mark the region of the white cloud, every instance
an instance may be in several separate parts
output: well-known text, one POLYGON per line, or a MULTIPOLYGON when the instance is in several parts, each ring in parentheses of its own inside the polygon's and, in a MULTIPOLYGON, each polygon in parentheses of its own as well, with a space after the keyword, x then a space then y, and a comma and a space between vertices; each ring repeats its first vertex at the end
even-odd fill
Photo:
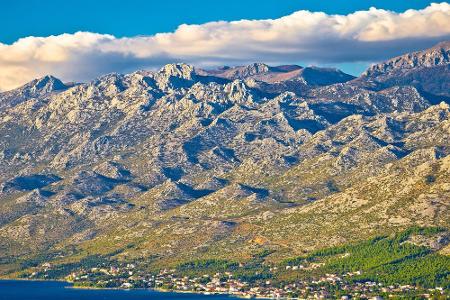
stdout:
POLYGON ((347 15, 330 15, 305 11, 300 11, 278 19, 256 20, 245 20, 230 22, 219 21, 198 25, 180 25, 175 32, 127 38, 117 38, 111 35, 82 32, 45 37, 29 37, 23 38, 10 45, 0 44, 0 89, 9 89, 46 74, 52 74, 66 80, 84 81, 108 72, 126 72, 141 68, 155 68, 169 62, 182 61, 202 66, 244 63, 259 61, 270 63, 286 63, 299 62, 321 64, 359 62, 373 62, 416 49, 427 47, 438 41, 450 38, 450 3, 432 4, 421 10, 409 10, 403 13, 399 13, 373 8, 367 11, 360 11, 347 15))

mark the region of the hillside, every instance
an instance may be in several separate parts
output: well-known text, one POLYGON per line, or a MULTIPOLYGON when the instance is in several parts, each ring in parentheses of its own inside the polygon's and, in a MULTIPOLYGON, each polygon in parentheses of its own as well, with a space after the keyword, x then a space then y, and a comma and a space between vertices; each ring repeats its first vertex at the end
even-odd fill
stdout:
MULTIPOLYGON (((97 255, 126 262, 141 259, 154 268, 192 260, 209 258, 245 261, 264 250, 271 254, 264 259, 277 262, 327 247, 334 247, 383 235, 393 234, 414 226, 449 228, 450 172, 449 42, 423 51, 402 56, 374 66, 357 79, 336 69, 294 66, 268 66, 260 63, 241 67, 226 67, 215 70, 202 70, 186 64, 169 64, 157 71, 143 70, 128 74, 108 74, 87 83, 67 84, 52 76, 37 79, 17 89, 0 94, 0 273, 7 274, 25 269, 37 262, 49 261, 55 264, 73 263, 97 255)), ((435 251, 448 254, 448 237, 435 251)))

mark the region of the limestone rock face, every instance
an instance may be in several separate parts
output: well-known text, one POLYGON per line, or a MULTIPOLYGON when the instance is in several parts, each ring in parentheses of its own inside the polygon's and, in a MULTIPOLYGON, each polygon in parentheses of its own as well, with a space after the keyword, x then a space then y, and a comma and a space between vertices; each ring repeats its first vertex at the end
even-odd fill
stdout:
POLYGON ((411 85, 427 93, 431 100, 439 101, 439 96, 450 97, 450 69, 449 65, 450 61, 450 41, 445 41, 429 49, 403 55, 373 66, 366 71, 362 76, 364 80, 369 80, 378 84, 382 87, 401 85, 411 85))
MULTIPOLYGON (((0 94, 0 257, 30 257, 44 251, 61 252, 78 247, 103 251, 98 245, 110 245, 112 240, 117 241, 117 253, 126 249, 128 257, 158 255, 167 259, 187 255, 215 254, 218 248, 228 255, 251 252, 255 235, 264 237, 264 244, 293 250, 317 248, 319 244, 363 237, 364 232, 376 233, 414 224, 448 226, 450 134, 449 83, 449 46, 446 42, 430 49, 405 55, 371 67, 364 75, 356 79, 338 70, 312 67, 288 66, 274 67, 259 63, 246 66, 204 70, 183 63, 169 64, 157 71, 139 71, 129 74, 108 74, 87 83, 65 84, 51 76, 35 80, 15 90, 0 94), (169 235, 172 245, 164 244, 169 235)), ((443 238, 438 242, 441 248, 448 239, 443 238)))
POLYGON ((383 75, 394 72, 397 70, 401 70, 423 68, 427 68, 439 66, 447 66, 450 62, 450 41, 439 43, 439 44, 427 50, 410 53, 400 56, 379 64, 374 65, 367 70, 364 75, 369 76, 383 75))

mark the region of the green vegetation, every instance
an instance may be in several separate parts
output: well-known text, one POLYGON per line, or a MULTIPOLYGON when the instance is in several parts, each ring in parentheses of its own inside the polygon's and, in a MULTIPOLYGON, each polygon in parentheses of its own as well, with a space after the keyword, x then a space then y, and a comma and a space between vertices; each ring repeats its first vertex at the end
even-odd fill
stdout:
POLYGON ((284 261, 284 265, 293 265, 303 263, 323 263, 324 265, 311 274, 330 273, 341 273, 361 271, 360 275, 352 277, 352 281, 375 281, 387 284, 410 284, 428 287, 442 286, 446 288, 450 288, 450 257, 434 253, 431 249, 406 242, 413 235, 419 235, 430 237, 445 230, 441 228, 427 228, 413 227, 392 237, 377 237, 364 242, 319 250, 306 256, 284 261))
POLYGON ((255 282, 259 280, 264 280, 272 277, 267 267, 262 265, 259 260, 254 260, 241 264, 232 261, 224 260, 208 259, 210 260, 198 260, 178 265, 176 269, 179 275, 192 276, 201 276, 205 274, 211 274, 228 272, 232 272, 235 277, 247 282, 255 282))
MULTIPOLYGON (((241 261, 209 258, 186 261, 162 270, 152 266, 152 261, 118 261, 112 256, 92 255, 73 263, 55 264, 43 271, 39 269, 47 257, 39 257, 29 263, 30 268, 21 275, 26 278, 34 278, 61 279, 70 274, 71 279, 77 277, 76 286, 101 288, 122 287, 125 282, 132 287, 144 287, 153 286, 157 282, 147 280, 156 277, 160 278, 157 287, 170 290, 178 287, 172 278, 192 278, 199 284, 213 284, 218 280, 223 283, 233 280, 246 283, 250 286, 258 286, 268 288, 283 288, 299 281, 319 291, 322 287, 338 298, 343 292, 343 285, 349 285, 357 288, 363 285, 369 286, 375 282, 372 292, 382 293, 378 283, 388 286, 412 285, 416 288, 406 290, 412 297, 419 291, 424 291, 429 288, 441 287, 445 289, 450 289, 450 257, 439 254, 431 248, 414 244, 416 240, 435 241, 438 236, 447 233, 445 228, 434 227, 428 228, 412 227, 401 232, 387 236, 378 236, 368 240, 319 250, 297 257, 278 262, 268 259, 274 250, 262 249, 254 254, 251 259, 241 261), (340 278, 335 281, 329 277, 340 278)), ((404 292, 391 288, 391 292, 404 292)))
POLYGON ((198 260, 177 265, 177 273, 192 276, 200 276, 204 274, 211 274, 227 272, 232 272, 235 277, 248 282, 257 282, 261 280, 271 279, 276 283, 284 283, 298 279, 310 279, 317 278, 326 274, 337 274, 356 273, 349 277, 349 282, 361 282, 368 281, 381 282, 385 284, 408 284, 425 287, 433 287, 440 286, 446 288, 450 288, 450 257, 438 254, 426 247, 415 245, 408 241, 412 236, 419 235, 430 238, 446 229, 435 227, 429 228, 413 227, 392 236, 379 236, 366 241, 318 250, 307 255, 286 260, 278 264, 278 272, 270 272, 268 265, 264 263, 264 258, 271 253, 268 249, 254 256, 252 260, 241 264, 226 260, 198 260), (298 266, 302 265, 302 271, 286 271, 286 266, 298 266))
MULTIPOLYGON (((59 279, 63 278, 75 270, 82 269, 88 269, 101 266, 106 266, 111 264, 112 262, 109 258, 97 255, 93 255, 82 259, 78 262, 55 265, 44 273, 37 273, 36 277, 39 278, 55 279, 59 279)), ((40 258, 30 263, 29 266, 37 267, 37 262, 41 263, 44 261, 40 258)), ((29 277, 30 273, 31 272, 25 271, 18 276, 24 278, 29 277)))
POLYGON ((211 270, 215 270, 218 272, 222 272, 236 269, 239 265, 238 263, 225 260, 210 259, 208 260, 200 260, 184 263, 181 264, 177 266, 177 270, 181 272, 196 270, 200 271, 211 270))

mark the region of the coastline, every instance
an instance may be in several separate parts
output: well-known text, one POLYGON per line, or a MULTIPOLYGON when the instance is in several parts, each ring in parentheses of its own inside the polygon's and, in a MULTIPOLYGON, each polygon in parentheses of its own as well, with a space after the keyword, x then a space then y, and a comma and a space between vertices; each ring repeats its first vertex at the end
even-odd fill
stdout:
POLYGON ((65 280, 51 279, 39 279, 21 278, 16 278, 0 277, 0 281, 22 281, 39 282, 51 282, 68 283, 72 283, 70 282, 65 280))
MULTIPOLYGON (((165 293, 188 294, 199 295, 210 296, 219 295, 242 299, 272 299, 274 298, 262 297, 251 297, 251 298, 233 294, 222 292, 209 292, 191 291, 175 290, 156 288, 127 288, 114 287, 110 288, 96 287, 73 286, 74 285, 65 288, 75 289, 88 290, 145 290, 152 291, 160 293, 165 293)), ((296 298, 289 298, 294 300, 298 298, 296 298)), ((64 281, 64 282, 71 283, 71 282, 64 281)), ((283 298, 277 298, 280 299, 285 299, 283 298)), ((45 281, 44 279, 40 281, 45 281)))
MULTIPOLYGON (((167 293, 186 294, 199 295, 210 296, 219 295, 226 296, 231 298, 244 299, 272 299, 274 298, 260 297, 253 297, 251 298, 232 294, 223 292, 203 292, 191 291, 173 290, 157 288, 131 288, 109 287, 81 286, 75 286, 72 281, 53 279, 39 279, 17 278, 11 278, 1 277, 0 281, 12 281, 35 282, 46 282, 65 283, 70 286, 64 286, 64 288, 78 290, 113 290, 122 291, 143 290, 152 291, 160 293, 167 293)), ((278 299, 283 299, 282 297, 278 299)), ((293 300, 296 298, 292 298, 293 300)))

